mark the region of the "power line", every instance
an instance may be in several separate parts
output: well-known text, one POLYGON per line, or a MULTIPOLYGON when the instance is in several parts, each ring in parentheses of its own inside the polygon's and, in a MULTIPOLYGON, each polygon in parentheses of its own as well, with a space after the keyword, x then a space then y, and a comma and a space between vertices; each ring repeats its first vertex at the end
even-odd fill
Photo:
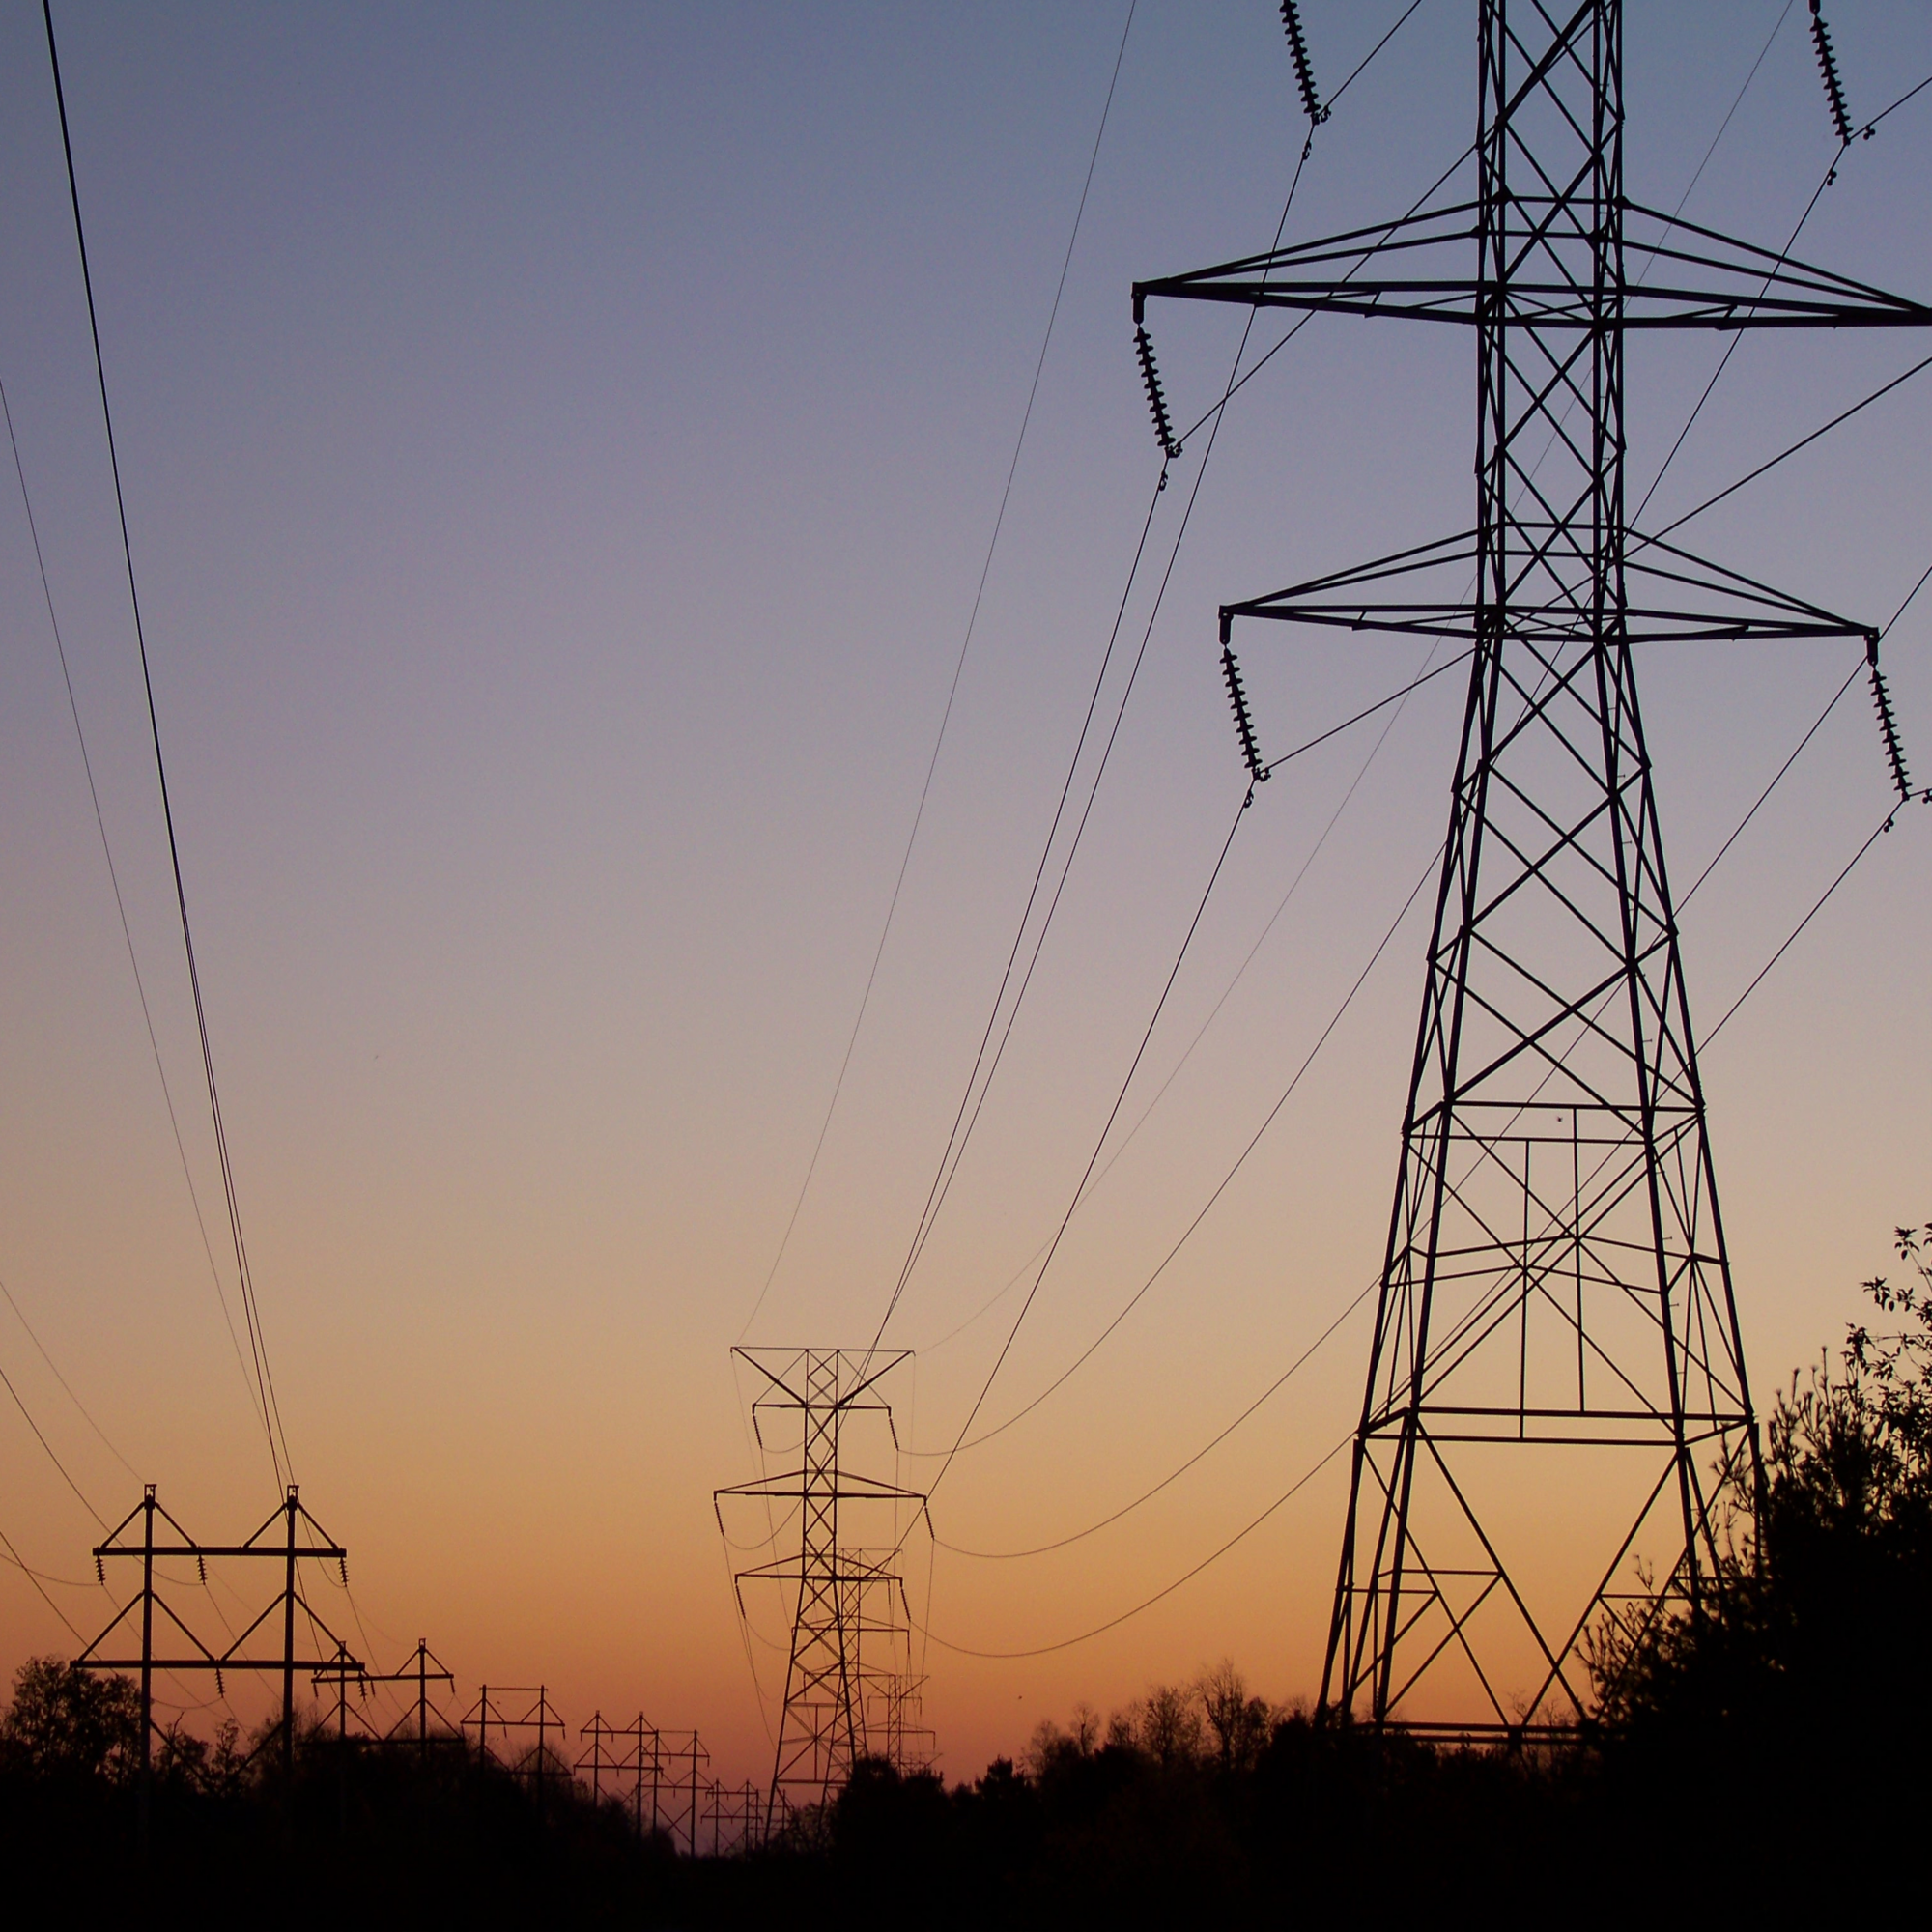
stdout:
MULTIPOLYGON (((1207 450, 1196 472, 1168 560, 1151 611, 1143 637, 1118 708, 1112 728, 1089 792, 1087 802, 1062 869, 1061 875, 1036 941, 1025 978, 1022 981, 1011 1010, 1008 1015, 999 1049, 995 1052, 992 1065, 987 1070, 985 1083, 980 1089, 978 1101, 973 1103, 973 1086, 985 1052, 986 1041, 998 1020, 1000 1005, 1010 978, 1013 961, 1024 939, 1027 922, 1037 895, 1039 880, 1044 871, 1065 806, 1066 790, 1070 788, 1080 754, 1080 745, 1076 745, 1074 759, 1068 773, 1067 785, 1063 791, 1061 806, 1057 810, 1041 858, 1039 869, 1036 876, 1034 891, 1030 895, 1026 910, 1023 914, 1019 929, 1015 937, 1013 952, 1009 956, 1007 971, 1003 978, 988 1023, 986 1035, 982 1038, 980 1049, 969 1077, 965 1094, 962 1098, 960 1113, 955 1119, 952 1136, 949 1137, 948 1149, 942 1154, 939 1171, 935 1178, 933 1188, 929 1193, 926 1208, 923 1212, 904 1264, 888 1302, 885 1314, 882 1318, 873 1345, 875 1349, 901 1297, 939 1210, 943 1205, 965 1151, 965 1141, 970 1138, 994 1075, 1016 1018, 1020 1005, 1030 984, 1034 968, 1037 964, 1062 891, 1070 873, 1073 861, 1090 816, 1116 740, 1156 621, 1183 542, 1191 521, 1192 516, 1216 442, 1226 402, 1238 384, 1236 381, 1242 357, 1245 354, 1259 309, 1251 309, 1230 368, 1229 377, 1221 402, 1194 426, 1198 428, 1211 417, 1214 425, 1207 450), (959 1136, 960 1121, 965 1115, 969 1103, 973 1104, 971 1118, 965 1121, 965 1135, 954 1151, 953 1139, 959 1136), (950 1171, 948 1166, 949 1158, 951 1162, 950 1171)), ((1290 185, 1277 229, 1273 246, 1278 248, 1288 221, 1302 174, 1312 150, 1315 125, 1328 118, 1326 113, 1311 108, 1311 123, 1308 134, 1304 140, 1290 185)), ((1331 110, 1333 102, 1382 49, 1416 9, 1412 4, 1382 37, 1350 74, 1329 103, 1331 110)), ((1140 546, 1136 551, 1134 564, 1129 573, 1127 587, 1122 597, 1120 612, 1115 619, 1114 632, 1117 636, 1145 545, 1148 529, 1144 527, 1140 546)), ((1103 661, 1100 679, 1096 683, 1094 700, 1090 700, 1089 717, 1091 721, 1094 702, 1097 701, 1100 686, 1104 681, 1107 666, 1112 656, 1114 637, 1110 636, 1107 654, 1103 661)), ((1162 440, 1164 457, 1170 458, 1178 452, 1180 443, 1163 433, 1162 440)), ((1137 332, 1142 346, 1145 374, 1151 367, 1144 332, 1137 332)), ((1159 491, 1165 488, 1167 477, 1165 462, 1154 497, 1157 503, 1159 491)), ((1305 65, 1305 53, 1295 55, 1298 72, 1305 65)), ((1157 395, 1157 386, 1150 376, 1151 401, 1157 395)), ((1304 76, 1303 92, 1306 96, 1311 90, 1304 76)), ((1080 744, 1084 745, 1087 727, 1083 724, 1080 744)), ((1460 166, 1462 158, 1466 158, 1466 154, 1454 164, 1448 172, 1453 174, 1455 166, 1460 166)), ((1151 526, 1153 505, 1150 504, 1149 521, 1151 526)), ((1294 38, 1293 24, 1290 28, 1291 41, 1294 38)), ((1274 346, 1278 349, 1285 345, 1285 341, 1274 346)), ((1284 18, 1287 23, 1288 15, 1285 12, 1284 18)), ((1073 1206, 1078 1206, 1077 1197, 1073 1206)), ((1428 192, 1435 191, 1433 186, 1428 192)), ((1188 437, 1194 433, 1190 429, 1188 437)), ((1157 419, 1160 412, 1156 410, 1157 419)))
POLYGON ((1801 935, 1880 837, 1892 829, 1897 810, 1895 806, 1865 839, 1794 929, 1719 1019, 1703 1037, 1706 1044, 1713 1040, 1801 935))
POLYGON ((1360 74, 1382 50, 1420 7, 1423 0, 1412 0, 1391 27, 1378 41, 1329 98, 1322 118, 1326 118, 1360 74))
POLYGON ((1268 762, 1264 768, 1265 775, 1271 777, 1275 771, 1390 705, 1398 703, 1439 675, 1469 661, 1472 651, 1464 650, 1454 657, 1425 671, 1397 690, 1268 762))
POLYGON ((1736 827, 1723 842, 1677 904, 1677 910, 1681 913, 1756 815, 1771 794, 1849 690, 1864 667, 1862 659, 1852 670, 1736 827))
MULTIPOLYGON (((43 1574, 25 1562, 4 1530, 0 1530, 0 1544, 4 1546, 8 1557, 26 1577, 37 1592, 65 1627, 71 1633, 77 1641, 84 1641, 81 1632, 71 1620, 48 1593, 43 1580, 43 1574)), ((68 1579, 49 1577, 44 1580, 67 1584, 68 1579)), ((78 1582, 70 1587, 87 1587, 78 1582)))
MULTIPOLYGON (((945 1454, 949 1463, 954 1454, 980 1446, 1007 1430, 1054 1393, 1092 1356, 1161 1277, 1227 1190, 1281 1113, 1346 1013, 1414 904, 1422 889, 1440 865, 1440 852, 1434 854, 1378 945, 1283 1092, 1207 1201, 1161 1262, 1090 1347, 1041 1393, 1004 1421, 969 1442, 960 1442, 945 1454)), ((933 1455, 941 1452, 907 1451, 915 1455, 933 1455)))
MULTIPOLYGON (((27 1576, 56 1586, 74 1590, 93 1591, 101 1587, 98 1577, 72 1578, 56 1576, 27 1564, 18 1557, 12 1545, 8 1544, 5 1549, 0 1551, 0 1560, 11 1564, 27 1576)), ((5 1542, 4 1536, 0 1536, 0 1544, 5 1542)))
POLYGON ((1860 138, 1869 138, 1878 125, 1898 108, 1902 106, 1927 88, 1932 86, 1932 74, 1910 89, 1878 114, 1860 130, 1860 138))
POLYGON ((1245 813, 1253 802, 1251 789, 1237 810, 1169 975, 1077 1186, 1037 1274, 974 1404, 961 1426, 959 1435, 935 1475, 927 1496, 942 1483, 1004 1364, 1047 1274, 1141 1063, 1197 931, 1245 813))
MULTIPOLYGON (((1189 495, 1084 805, 1000 1039, 975 1101, 974 1092, 1053 848, 1144 553, 1155 507, 1167 481, 1167 453, 1149 509, 1067 775, 980 1045, 924 1208, 871 1346, 876 1349, 898 1303, 951 1187, 1011 1034, 1096 800, 1176 566, 1218 438, 1221 418, 1217 415, 1189 495)), ((1313 145, 1310 129, 1292 179, 1277 230, 1277 246, 1313 145)), ((1258 311, 1251 311, 1230 371, 1230 383, 1245 350, 1258 311)))
POLYGON ((1635 551, 1657 542, 1755 480, 1911 379, 1932 364, 1932 356, 1925 357, 1801 439, 1654 533, 1634 535, 1629 549, 1635 551))
MULTIPOLYGON (((1156 1483, 1130 1501, 1099 1520, 1079 1530, 1046 1544, 1023 1550, 1000 1551, 974 1550, 948 1543, 943 1543, 935 1533, 933 1541, 952 1553, 980 1560, 1014 1560, 1047 1553, 1078 1542, 1120 1520, 1155 1496, 1194 1466, 1214 1449, 1226 1440, 1247 1421, 1291 1379, 1336 1332, 1366 1297, 1378 1285, 1378 1277, 1373 1279, 1350 1300, 1322 1332, 1287 1370, 1245 1408, 1200 1449, 1156 1483)), ((1688 905, 1720 862, 1726 855, 1784 777, 1789 773, 1799 756, 1808 745, 1835 707, 1841 700, 1857 677, 1859 669, 1863 668, 1861 664, 1854 668, 1852 672, 1828 702, 1819 716, 1802 737, 1793 752, 1789 754, 1747 810, 1738 825, 1725 839, 1695 880, 1678 902, 1680 911, 1688 905)), ((1036 1406, 1064 1382, 1094 1351, 1107 1337, 1152 1284, 1153 1279, 1157 1278, 1160 1270, 1156 1270, 1156 1275, 1151 1277, 1122 1311, 1090 1348, 1060 1378, 1031 1404, 1028 1408, 1036 1406)), ((1815 915, 1832 893, 1875 840, 1878 834, 1874 834, 1872 838, 1868 838, 1859 852, 1819 901, 1804 918, 1798 929, 1800 933, 1815 915)), ((1732 1012, 1737 1009, 1782 955, 1797 935, 1796 931, 1752 982, 1733 1005, 1732 1012)), ((1019 1419, 1027 1410, 1023 1409, 1001 1425, 999 1429, 978 1438, 969 1447, 976 1446, 1019 1419)), ((1257 1133, 1236 1164, 1236 1171, 1252 1151, 1262 1134, 1257 1133)), ((1546 1076, 1544 1084, 1555 1076, 1558 1068, 1569 1060, 1567 1051, 1546 1076)), ((1932 578, 1932 567, 1928 567, 1927 572, 1920 578, 1912 594, 1916 596, 1918 589, 1928 578, 1932 578)), ((1416 894, 1412 892, 1408 902, 1398 917, 1396 925, 1400 925, 1401 918, 1405 916, 1416 894)), ((1186 1233, 1190 1235, 1208 1211, 1205 1208, 1186 1233)), ((1905 607, 1902 603, 1890 621, 1894 624, 1905 607)), ((1355 989, 1359 988, 1362 979, 1366 979, 1367 967, 1355 983, 1355 989)), ((1278 1111, 1289 1095, 1285 1094, 1274 1111, 1278 1111)), ((1391 926, 1390 934, 1383 941, 1384 947, 1392 937, 1395 927, 1391 926)), ((1172 1252, 1160 1266, 1164 1269, 1173 1257, 1172 1252)), ((1264 1122, 1263 1133, 1273 1117, 1272 1112, 1268 1122, 1264 1122)), ((1887 825, 1881 826, 1880 831, 1889 830, 1889 819, 1887 825)), ((1430 873, 1426 869, 1423 876, 1425 882, 1430 873)), ((1217 1189, 1213 1198, 1217 1198, 1222 1189, 1217 1189)), ((1225 1553, 1226 1548, 1232 1548, 1233 1544, 1226 1546, 1220 1553, 1225 1553)), ((916 1455, 923 1452, 908 1451, 907 1453, 916 1455)), ((1605 998, 1613 997, 1614 988, 1605 998)), ((1213 1199, 1209 1199, 1208 1207, 1213 1206, 1213 1199)), ((1232 1171, 1227 1179, 1232 1181, 1233 1176, 1232 1171)), ((1228 1183, 1225 1179, 1222 1186, 1223 1190, 1228 1183)), ((1073 1642, 1084 1640, 1077 1638, 1068 1641, 1073 1642)), ((1305 1072, 1307 1062, 1300 1070, 1305 1072)), ((1060 1648, 1065 1646, 1056 1645, 1049 1648, 1060 1648)), ((1297 1082, 1300 1077, 1299 1071, 1295 1077, 1297 1082)), ((1099 1634, 1098 1630, 1089 1634, 1099 1634)), ((1111 1624, 1100 1628, 1113 1628, 1111 1624)), ((1349 998, 1353 998, 1353 988, 1349 998)), ((1157 1597, 1148 1602, 1159 1601, 1157 1597)), ((1912 601, 1910 595, 1905 603, 1912 601)), ((1434 870, 1434 861, 1430 868, 1434 870)), ((1378 957, 1381 949, 1378 948, 1378 957)), ((1289 1091, 1293 1092, 1293 1082, 1289 1091)), ((1375 964, 1372 957, 1370 965, 1375 964)), ((1724 1024, 1721 1019, 1718 1025, 1724 1024)), ((1420 881, 1416 890, 1420 890, 1420 881)), ((1334 1021, 1330 1025, 1331 1032, 1334 1021)), ((1188 1237, 1184 1235, 1183 1241, 1188 1237)))
POLYGON ((1137 1497, 1086 1527, 1039 1546, 1018 1550, 977 1550, 957 1546, 933 1535, 933 1544, 954 1554, 974 1559, 1001 1561, 1034 1557, 1065 1548, 1104 1529, 1152 1499, 1212 1452, 1266 1404, 1322 1348, 1378 1286, 1378 1279, 1371 1279, 1296 1359, 1236 1416, 1188 1459, 1137 1497))
POLYGON ((955 1654, 989 1660, 1017 1660, 1048 1655, 1085 1643, 1144 1613, 1212 1566, 1264 1523, 1310 1482, 1352 1441, 1352 1429, 1292 1485, 1211 1553, 1152 1595, 1107 1621, 1074 1636, 1051 1644, 1010 1651, 988 1651, 955 1644, 922 1626, 922 1634, 928 1641, 955 1654))
POLYGON ((50 1, 43 0, 43 17, 107 445, 128 590, 141 668, 161 804, 211 1112, 263 1419, 278 1488, 293 1467, 279 1411, 246 1250, 206 1018, 164 760, 106 380, 50 1))
MULTIPOLYGON (((232 1348, 246 1388, 248 1374, 213 1251, 161 1055, 143 978, 140 970, 102 810, 46 569, 17 438, 4 383, 0 383, 0 412, 4 415, 36 562, 94 813, 145 1027, 200 1237, 232 1348)), ((138 1473, 109 1442, 108 1447, 138 1481, 138 1473)), ((256 1390, 247 1390, 252 1409, 256 1401, 256 1390)), ((10 1293, 7 1296, 16 1315, 21 1315, 10 1293)), ((102 1434, 91 1415, 87 1418, 98 1434, 102 1434)), ((42 1345, 28 1328, 37 1348, 42 1345)), ((62 1377, 62 1386, 73 1395, 62 1377)))
POLYGON ((0 1384, 4 1386, 31 1431, 69 1488, 97 1523, 105 1528, 106 1522, 67 1469, 4 1370, 0 1368, 0 1384))
MULTIPOLYGON (((874 1339, 875 1349, 903 1293, 931 1224, 941 1207, 980 1111, 973 1101, 977 1088, 982 1105, 986 1087, 980 1085, 980 1075, 997 1025, 1049 863, 1105 683, 1160 497, 1168 476, 1165 463, 1152 494, 1115 617, 1068 768, 1009 956, 952 1123, 909 1248, 874 1339)), ((985 1079, 988 1087, 997 1068, 1033 971, 1072 860, 1070 852, 1051 900, 1012 1010, 985 1079)), ((1090 813, 1098 783, 1097 775, 1086 808, 1090 813)), ((1086 821, 1084 813, 1074 837, 1074 850, 1086 821)))
MULTIPOLYGON (((1265 924, 1161 1084, 1095 1176, 1089 1194, 1106 1179, 1164 1098, 1225 1007, 1288 907, 1388 740, 1409 695, 1435 673, 1427 672, 1394 694, 1278 758, 1267 767, 1268 773, 1393 702, 1397 707, 1319 834, 1265 924)), ((920 1350, 924 1357, 951 1342, 989 1312, 1032 1268, 1045 1251, 1044 1242, 992 1297, 940 1339, 920 1350)), ((1466 660, 1466 653, 1442 668, 1466 660)))
POLYGON ((80 1414, 103 1444, 128 1472, 138 1480, 138 1473, 118 1449, 72 1389, 43 1346, 3 1279, 0 1279, 0 1291, 47 1368, 80 1414))
POLYGON ((1790 14, 1797 0, 1787 0, 1785 4, 1698 165, 1673 212, 1673 217, 1682 211, 1709 164, 1790 14))
POLYGON ((1127 14, 1030 388, 929 761, 862 997, 808 1166, 773 1263, 738 1338, 741 1343, 762 1307, 784 1256, 817 1167, 869 1003, 924 812, 1006 515, 1082 222, 1138 1, 1129 0, 1127 14))

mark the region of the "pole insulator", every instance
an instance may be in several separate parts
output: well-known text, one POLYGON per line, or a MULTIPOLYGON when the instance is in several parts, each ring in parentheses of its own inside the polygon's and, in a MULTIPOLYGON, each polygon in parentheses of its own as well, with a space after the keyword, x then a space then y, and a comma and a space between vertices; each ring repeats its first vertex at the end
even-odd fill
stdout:
POLYGON ((1295 0, 1281 0, 1280 10, 1304 110, 1311 124, 1318 126, 1327 121, 1331 110, 1321 103, 1315 80, 1295 0))
POLYGON ((1181 455, 1181 445, 1175 435, 1160 377, 1154 359, 1151 339, 1144 326, 1136 326, 1135 346, 1156 437, 1164 455, 1171 460, 1181 455))
POLYGON ((1229 695, 1241 753, 1252 781, 1265 781, 1270 774, 1261 759, 1251 713, 1238 664, 1230 645, 1224 642, 1221 657, 1222 671, 1229 695))
POLYGON ((1848 146, 1853 138, 1853 130, 1828 26, 1822 15, 1819 0, 1810 0, 1810 26, 1817 59, 1835 130, 1842 146, 1848 146))
POLYGON ((1894 785, 1902 802, 1910 802, 1912 796, 1908 770, 1893 708, 1887 684, 1878 661, 1878 645, 1875 638, 1867 640, 1867 660, 1874 705, 1883 744, 1894 785))

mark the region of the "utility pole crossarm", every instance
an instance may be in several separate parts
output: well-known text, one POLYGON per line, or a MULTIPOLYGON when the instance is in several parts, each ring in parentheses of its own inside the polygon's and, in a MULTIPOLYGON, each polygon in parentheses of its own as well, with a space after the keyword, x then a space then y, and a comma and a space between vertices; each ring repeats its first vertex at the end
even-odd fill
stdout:
MULTIPOLYGON (((219 1546, 190 1543, 175 1546, 156 1545, 151 1553, 140 1548, 116 1545, 98 1546, 90 1553, 99 1558, 116 1557, 191 1559, 270 1557, 285 1560, 289 1551, 284 1548, 268 1546, 252 1541, 243 1544, 219 1546)), ((298 1561, 312 1558, 340 1562, 346 1560, 347 1550, 332 1544, 314 1546, 298 1546, 295 1553, 298 1561)))
MULTIPOLYGON (((135 1595, 114 1617, 75 1660, 77 1667, 110 1669, 141 1667, 141 1659, 137 1656, 130 1661, 110 1659, 102 1654, 102 1645, 144 1605, 144 1595, 135 1595)), ((194 1651, 184 1661, 166 1664, 167 1669, 221 1667, 221 1660, 193 1634, 159 1595, 153 1596, 152 1610, 166 1619, 194 1651)), ((156 1662, 151 1667, 165 1667, 156 1662)))

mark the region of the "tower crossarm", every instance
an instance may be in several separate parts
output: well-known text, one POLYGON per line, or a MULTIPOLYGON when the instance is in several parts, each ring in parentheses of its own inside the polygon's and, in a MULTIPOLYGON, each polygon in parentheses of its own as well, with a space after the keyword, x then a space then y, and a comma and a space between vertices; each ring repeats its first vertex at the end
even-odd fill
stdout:
MULTIPOLYGON (((1287 586, 1280 591, 1220 607, 1221 635, 1225 642, 1236 620, 1262 620, 1386 635, 1475 640, 1482 608, 1466 596, 1470 571, 1480 558, 1478 533, 1466 531, 1287 586)), ((1654 537, 1632 531, 1624 538, 1626 602, 1620 614, 1625 634, 1633 643, 1674 641, 1868 639, 1875 629, 1868 621, 1844 616, 1654 537)), ((1510 601, 1513 635, 1553 643, 1586 639, 1595 618, 1587 598, 1537 602, 1510 601)), ((1552 552, 1564 534, 1560 526, 1520 518, 1515 526, 1526 557, 1552 552)))
POLYGON ((1512 194, 1512 237, 1521 247, 1505 279, 1469 271, 1470 257, 1481 236, 1479 204, 1461 204, 1133 285, 1136 319, 1152 298, 1361 316, 1379 315, 1469 326, 1501 322, 1550 330, 1622 331, 1659 328, 1886 327, 1932 326, 1932 306, 1622 200, 1624 274, 1615 310, 1606 314, 1602 288, 1586 270, 1592 238, 1576 197, 1512 194))
POLYGON ((770 1387, 753 1404, 753 1409, 770 1407, 798 1409, 835 1407, 844 1413, 864 1408, 889 1413, 891 1406, 875 1395, 870 1402, 861 1402, 889 1373, 910 1358, 910 1351, 902 1350, 816 1350, 800 1348, 738 1346, 731 1354, 764 1377, 770 1387), (821 1386, 813 1386, 813 1374, 827 1378, 821 1386))
POLYGON ((807 1495, 828 1502, 903 1502, 924 1505, 924 1493, 841 1470, 830 1482, 820 1479, 810 1468, 802 1468, 714 1491, 714 1499, 740 1498, 797 1501, 807 1495))

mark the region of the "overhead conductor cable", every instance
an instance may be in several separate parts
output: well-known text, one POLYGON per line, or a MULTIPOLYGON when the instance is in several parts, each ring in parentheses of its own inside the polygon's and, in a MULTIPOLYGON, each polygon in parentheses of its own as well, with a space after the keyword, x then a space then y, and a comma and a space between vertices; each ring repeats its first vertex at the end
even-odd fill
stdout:
POLYGON ((43 0, 43 13, 92 346, 128 586, 178 911, 212 1119, 254 1372, 258 1411, 266 1434, 278 1488, 294 1469, 279 1410, 242 1226, 197 964, 166 770, 114 430, 50 1, 43 0))

